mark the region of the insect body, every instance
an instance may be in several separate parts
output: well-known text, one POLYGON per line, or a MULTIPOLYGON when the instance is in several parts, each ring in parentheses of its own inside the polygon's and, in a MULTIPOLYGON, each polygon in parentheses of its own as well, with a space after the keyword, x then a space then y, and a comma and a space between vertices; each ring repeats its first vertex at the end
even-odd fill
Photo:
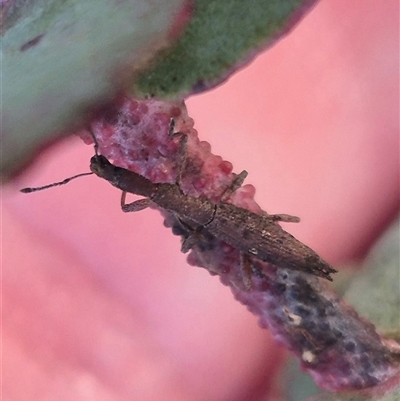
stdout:
MULTIPOLYGON (((111 164, 106 157, 97 154, 91 158, 90 168, 92 172, 98 176, 105 179, 122 191, 144 196, 145 198, 126 205, 124 196, 121 204, 123 211, 128 212, 141 210, 149 206, 152 202, 162 208, 172 212, 179 218, 194 223, 189 226, 197 227, 232 246, 243 253, 280 267, 303 271, 333 281, 329 274, 337 272, 329 264, 322 259, 312 250, 276 224, 276 220, 297 221, 293 217, 282 215, 275 215, 257 214, 223 201, 216 203, 205 197, 196 197, 185 195, 181 190, 178 184, 160 183, 154 183, 139 174, 111 164)), ((190 250, 190 244, 185 250, 190 250)))

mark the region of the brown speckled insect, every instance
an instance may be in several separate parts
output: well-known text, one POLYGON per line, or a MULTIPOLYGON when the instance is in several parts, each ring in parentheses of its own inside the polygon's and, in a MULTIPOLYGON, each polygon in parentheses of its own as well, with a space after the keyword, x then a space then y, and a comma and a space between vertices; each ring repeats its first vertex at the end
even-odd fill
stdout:
POLYGON ((199 234, 204 231, 234 247, 244 255, 254 257, 279 267, 301 271, 321 277, 332 281, 330 274, 338 272, 315 253, 312 249, 305 245, 278 225, 277 221, 298 222, 299 218, 283 214, 270 215, 266 214, 258 214, 223 201, 242 184, 248 173, 244 171, 238 175, 232 184, 224 193, 219 202, 215 202, 203 196, 197 197, 187 195, 182 192, 179 183, 154 183, 141 175, 123 168, 111 164, 106 157, 97 153, 98 146, 95 139, 95 148, 96 154, 91 158, 90 165, 91 173, 80 174, 60 182, 38 188, 25 188, 20 191, 27 193, 67 183, 74 178, 92 173, 106 180, 114 186, 123 191, 121 202, 123 212, 133 212, 143 210, 153 203, 175 215, 189 233, 188 237, 183 243, 181 250, 185 253, 195 245, 199 234), (127 192, 137 195, 144 196, 144 198, 128 204, 124 203, 127 192))

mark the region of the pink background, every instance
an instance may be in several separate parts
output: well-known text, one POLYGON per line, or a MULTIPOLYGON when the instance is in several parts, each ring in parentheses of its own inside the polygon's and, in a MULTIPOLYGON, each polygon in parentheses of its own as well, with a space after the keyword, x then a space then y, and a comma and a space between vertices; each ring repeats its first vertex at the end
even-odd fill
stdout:
MULTIPOLYGON (((25 175, 3 189, 2 289, 3 297, 3 396, 13 400, 240 400, 282 400, 278 374, 283 351, 245 308, 234 300, 229 290, 204 270, 188 266, 179 250, 179 239, 169 234, 156 211, 149 210, 125 216, 119 209, 119 191, 95 177, 82 178, 64 187, 29 195, 18 194, 18 188, 45 184, 88 170, 88 162, 93 150, 74 137, 46 150, 25 175)), ((211 143, 213 151, 233 163, 236 171, 249 170, 248 182, 257 187, 256 200, 269 213, 286 213, 301 216, 302 223, 284 226, 335 266, 362 257, 369 246, 398 212, 399 193, 398 78, 398 2, 394 0, 324 0, 290 34, 219 88, 188 100, 187 104, 201 138, 211 143)))

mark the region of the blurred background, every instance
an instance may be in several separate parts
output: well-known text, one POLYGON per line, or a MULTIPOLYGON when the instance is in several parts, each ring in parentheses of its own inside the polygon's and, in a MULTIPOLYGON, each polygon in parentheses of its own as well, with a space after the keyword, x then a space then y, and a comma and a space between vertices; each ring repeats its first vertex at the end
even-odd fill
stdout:
MULTIPOLYGON (((59 188, 27 195, 17 192, 22 187, 44 185, 88 170, 93 150, 78 138, 70 137, 45 150, 25 172, 2 189, 2 211, 3 395, 10 400, 211 400, 284 400, 279 374, 285 354, 266 331, 259 328, 255 317, 233 299, 230 291, 204 270, 187 265, 177 237, 173 237, 162 224, 161 216, 152 209, 124 216, 119 207, 120 192, 96 177, 86 177, 59 188)), ((377 2, 372 0, 324 0, 319 3, 293 31, 218 88, 187 100, 187 107, 201 139, 209 142, 214 153, 233 163, 235 172, 245 169, 250 173, 246 181, 256 187, 256 200, 268 213, 286 213, 301 217, 301 224, 284 225, 286 229, 313 248, 336 267, 360 259, 398 213, 399 199, 399 90, 398 1, 377 2)))

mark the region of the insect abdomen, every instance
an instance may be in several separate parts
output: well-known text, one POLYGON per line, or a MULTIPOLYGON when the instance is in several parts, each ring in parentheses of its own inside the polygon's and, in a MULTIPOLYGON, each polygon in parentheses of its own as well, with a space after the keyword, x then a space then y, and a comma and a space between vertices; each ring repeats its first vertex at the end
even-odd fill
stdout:
POLYGON ((242 252, 255 257, 263 261, 274 264, 278 267, 304 271, 331 280, 329 273, 337 272, 326 262, 319 257, 313 250, 302 243, 293 236, 284 230, 271 219, 266 216, 259 215, 249 211, 227 203, 219 203, 217 207, 214 219, 205 227, 211 234, 229 244, 242 252))

